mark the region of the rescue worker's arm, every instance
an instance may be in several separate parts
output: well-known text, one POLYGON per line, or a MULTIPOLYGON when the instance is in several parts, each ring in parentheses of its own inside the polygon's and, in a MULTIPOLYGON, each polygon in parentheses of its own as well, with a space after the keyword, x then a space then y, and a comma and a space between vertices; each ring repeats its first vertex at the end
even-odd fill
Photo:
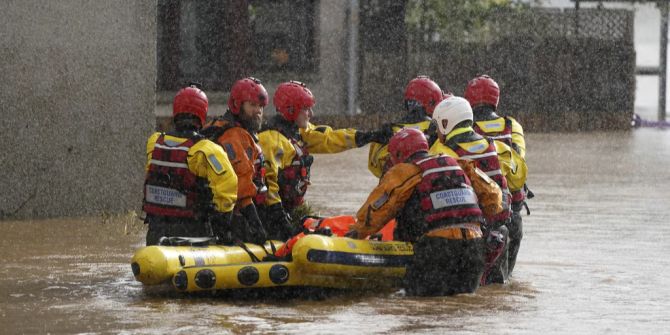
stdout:
POLYGON ((340 129, 335 130, 328 126, 308 124, 308 128, 300 128, 300 134, 307 150, 312 153, 338 153, 350 149, 358 147, 356 144, 356 134, 357 130, 352 128, 340 129))
POLYGON ((239 209, 244 208, 253 203, 253 198, 257 192, 256 186, 253 181, 254 171, 253 161, 258 155, 255 144, 252 137, 242 128, 236 127, 230 129, 218 138, 217 142, 225 151, 238 179, 237 205, 239 209))
POLYGON ((265 203, 266 207, 266 225, 274 225, 277 231, 281 231, 281 236, 273 236, 285 240, 292 236, 294 231, 288 216, 282 206, 282 200, 279 194, 279 189, 278 178, 280 169, 289 166, 292 162, 293 158, 296 154, 295 149, 288 139, 278 132, 273 130, 259 132, 259 144, 264 154, 264 164, 266 171, 265 180, 268 190, 265 203))
POLYGON ((421 181, 421 171, 419 167, 413 164, 407 163, 403 163, 392 166, 382 178, 378 186, 371 192, 366 201, 357 212, 357 222, 350 228, 356 232, 358 238, 364 238, 379 231, 387 222, 396 217, 398 213, 403 207, 412 194, 416 185, 421 181))
POLYGON ((521 157, 525 159, 526 145, 522 126, 512 117, 506 117, 511 120, 512 124, 512 141, 514 150, 518 152, 521 157))
POLYGON ((384 145, 376 143, 371 143, 370 145, 368 159, 368 168, 370 172, 378 178, 380 178, 384 172, 384 168, 388 159, 388 145, 384 145))
POLYGON ((237 195, 238 181, 233 169, 224 151, 219 146, 208 140, 201 140, 191 148, 187 159, 189 168, 196 176, 206 178, 213 195, 213 203, 217 212, 232 212, 237 199, 237 195))
POLYGON ((264 165, 266 169, 265 179, 268 189, 265 205, 270 206, 281 202, 279 191, 278 176, 279 170, 291 164, 293 157, 296 153, 291 143, 282 135, 278 132, 273 130, 264 131, 259 134, 259 143, 264 154, 264 165))
POLYGON ((147 158, 145 166, 145 172, 148 172, 151 159, 152 159, 152 154, 157 140, 161 133, 157 132, 153 134, 152 134, 149 138, 146 145, 146 150, 147 158))
POLYGON ((501 171, 507 182, 509 190, 512 192, 522 189, 526 181, 527 173, 527 166, 525 160, 522 156, 505 144, 499 141, 493 141, 498 155, 501 171))
POLYGON ((498 184, 477 167, 474 161, 467 159, 458 159, 457 161, 468 177, 477 196, 480 208, 485 216, 492 216, 499 213, 503 210, 502 203, 502 192, 498 184))

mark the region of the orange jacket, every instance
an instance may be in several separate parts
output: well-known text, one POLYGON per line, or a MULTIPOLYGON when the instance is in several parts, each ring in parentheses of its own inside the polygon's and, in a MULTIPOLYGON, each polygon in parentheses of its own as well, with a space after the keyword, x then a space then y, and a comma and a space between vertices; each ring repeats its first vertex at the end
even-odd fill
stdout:
MULTIPOLYGON (((241 209, 251 204, 257 193, 257 186, 253 183, 254 172, 254 163, 260 156, 261 150, 250 133, 245 129, 239 126, 233 126, 225 131, 225 132, 215 140, 225 151, 229 159, 238 178, 237 208, 241 209)), ((230 121, 217 119, 206 126, 228 127, 230 121)))

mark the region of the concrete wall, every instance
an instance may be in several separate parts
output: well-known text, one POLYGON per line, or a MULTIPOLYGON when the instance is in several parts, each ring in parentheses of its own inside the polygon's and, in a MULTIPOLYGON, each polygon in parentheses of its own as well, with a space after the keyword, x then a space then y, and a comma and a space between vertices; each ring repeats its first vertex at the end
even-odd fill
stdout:
POLYGON ((75 216, 139 208, 142 188, 145 140, 153 129, 156 73, 156 1, 89 1, 81 0, 35 1, 0 1, 0 105, 3 114, 0 120, 0 140, 3 152, 0 162, 0 218, 25 218, 75 216))

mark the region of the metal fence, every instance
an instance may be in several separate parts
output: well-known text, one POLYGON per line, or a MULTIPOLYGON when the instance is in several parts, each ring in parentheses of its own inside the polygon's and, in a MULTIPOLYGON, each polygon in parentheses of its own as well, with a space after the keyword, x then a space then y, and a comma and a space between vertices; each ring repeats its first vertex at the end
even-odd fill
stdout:
MULTIPOLYGON (((529 9, 522 11, 493 13, 488 22, 488 31, 484 39, 473 41, 443 38, 439 41, 426 41, 419 36, 408 34, 406 56, 401 52, 381 51, 362 45, 360 104, 365 113, 397 111, 401 105, 403 85, 417 74, 428 74, 441 86, 460 96, 468 80, 479 74, 487 73, 498 81, 501 88, 500 111, 516 116, 526 129, 539 131, 570 130, 624 129, 629 127, 634 106, 635 84, 635 53, 633 41, 634 12, 626 10, 598 9, 563 10, 529 9)), ((364 25, 361 34, 366 34, 364 25)))

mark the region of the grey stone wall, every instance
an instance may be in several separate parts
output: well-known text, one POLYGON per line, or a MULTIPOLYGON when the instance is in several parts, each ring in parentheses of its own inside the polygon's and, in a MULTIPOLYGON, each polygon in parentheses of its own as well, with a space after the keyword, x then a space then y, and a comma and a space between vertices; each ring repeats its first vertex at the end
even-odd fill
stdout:
POLYGON ((0 104, 2 111, 0 122, 0 140, 3 150, 0 166, 0 218, 27 218, 77 216, 139 208, 142 187, 145 141, 154 127, 154 112, 156 69, 156 1, 87 1, 83 0, 39 1, 0 1, 0 78, 0 104))

